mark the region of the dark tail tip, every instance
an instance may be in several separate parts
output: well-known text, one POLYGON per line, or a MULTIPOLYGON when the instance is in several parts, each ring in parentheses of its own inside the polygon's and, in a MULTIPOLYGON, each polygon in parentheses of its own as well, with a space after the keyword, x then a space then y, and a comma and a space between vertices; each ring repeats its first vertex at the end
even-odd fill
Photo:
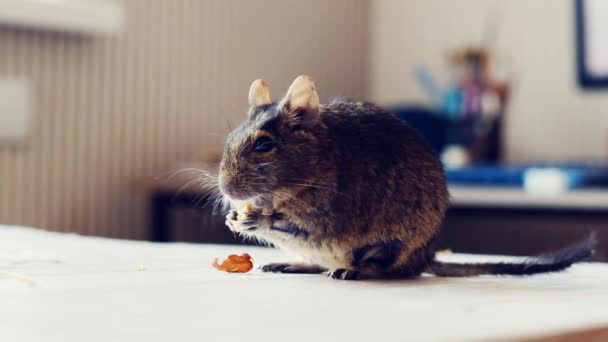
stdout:
POLYGON ((529 260, 531 262, 552 264, 550 263, 569 263, 568 266, 576 262, 581 261, 590 257, 593 255, 598 244, 597 233, 593 230, 586 239, 574 244, 553 252, 541 255, 540 256, 529 260))
POLYGON ((530 275, 539 273, 554 272, 563 270, 575 263, 586 259, 592 256, 598 243, 596 232, 592 232, 587 238, 577 243, 553 252, 544 254, 531 258, 519 263, 486 263, 468 264, 446 263, 434 260, 426 271, 437 276, 455 277, 472 276, 485 274, 502 275, 530 275))

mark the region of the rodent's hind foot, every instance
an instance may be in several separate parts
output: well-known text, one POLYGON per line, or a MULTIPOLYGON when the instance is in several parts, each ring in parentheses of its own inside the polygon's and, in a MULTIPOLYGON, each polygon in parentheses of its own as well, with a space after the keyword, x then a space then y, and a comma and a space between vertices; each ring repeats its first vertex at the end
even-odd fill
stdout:
POLYGON ((331 271, 327 274, 329 278, 340 280, 359 280, 364 279, 360 271, 349 269, 340 268, 335 270, 331 271))
POLYGON ((311 274, 319 274, 327 271, 327 269, 317 265, 301 263, 270 263, 261 267, 262 272, 283 273, 288 273, 311 274))

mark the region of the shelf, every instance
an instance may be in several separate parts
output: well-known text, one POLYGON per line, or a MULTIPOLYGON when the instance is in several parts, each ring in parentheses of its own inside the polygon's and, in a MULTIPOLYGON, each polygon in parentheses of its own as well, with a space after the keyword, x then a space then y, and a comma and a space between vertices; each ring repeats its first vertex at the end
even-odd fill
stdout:
POLYGON ((592 210, 596 211, 601 210, 608 210, 608 189, 586 189, 574 190, 558 195, 532 195, 519 188, 497 187, 491 187, 451 185, 449 189, 452 207, 501 208, 516 208, 557 209, 592 210))

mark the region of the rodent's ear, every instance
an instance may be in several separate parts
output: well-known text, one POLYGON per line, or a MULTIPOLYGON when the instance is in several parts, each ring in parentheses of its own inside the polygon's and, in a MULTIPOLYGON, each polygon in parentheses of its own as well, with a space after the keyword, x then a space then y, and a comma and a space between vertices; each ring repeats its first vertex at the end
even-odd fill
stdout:
POLYGON ((286 95, 280 103, 278 107, 281 112, 288 116, 289 121, 295 124, 305 126, 313 124, 315 123, 319 116, 319 97, 316 91, 315 84, 311 77, 303 75, 296 78, 290 86, 286 95))
POLYGON ((269 87, 266 81, 260 79, 256 79, 252 84, 250 88, 249 93, 248 99, 250 107, 270 104, 272 103, 270 95, 269 87))

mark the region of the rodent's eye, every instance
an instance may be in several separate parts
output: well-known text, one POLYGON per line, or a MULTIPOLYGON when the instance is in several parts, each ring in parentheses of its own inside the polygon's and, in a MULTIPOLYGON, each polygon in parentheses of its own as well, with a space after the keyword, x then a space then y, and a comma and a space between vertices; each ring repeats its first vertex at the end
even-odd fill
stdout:
POLYGON ((257 138, 253 146, 253 151, 261 153, 268 152, 274 148, 276 144, 275 141, 271 138, 266 136, 262 136, 262 137, 257 138))

